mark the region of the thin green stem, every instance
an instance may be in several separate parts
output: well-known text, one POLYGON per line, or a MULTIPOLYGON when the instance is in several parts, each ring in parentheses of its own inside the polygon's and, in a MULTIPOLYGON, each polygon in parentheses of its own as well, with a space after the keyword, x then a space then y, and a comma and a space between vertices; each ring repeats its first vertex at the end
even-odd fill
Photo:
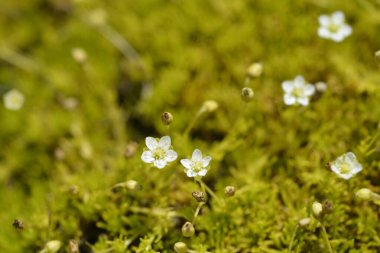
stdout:
POLYGON ((194 225, 197 217, 201 209, 204 204, 204 202, 200 202, 197 207, 196 212, 195 210, 194 216, 192 222, 193 226, 194 225))
POLYGON ((217 202, 222 203, 221 199, 218 197, 216 195, 201 179, 195 179, 198 181, 202 188, 202 191, 204 188, 206 193, 207 192, 210 196, 211 194, 211 197, 217 201, 217 202))
POLYGON ((322 221, 320 223, 322 228, 323 234, 323 235, 325 242, 326 243, 329 250, 329 253, 333 253, 333 252, 330 242, 328 238, 328 235, 325 227, 322 221))
POLYGON ((194 126, 196 122, 202 113, 202 110, 199 110, 196 115, 195 115, 190 123, 184 132, 183 136, 188 136, 188 135, 194 126))
POLYGON ((288 253, 292 253, 291 252, 295 238, 299 227, 298 224, 294 230, 289 246, 288 251, 288 253))

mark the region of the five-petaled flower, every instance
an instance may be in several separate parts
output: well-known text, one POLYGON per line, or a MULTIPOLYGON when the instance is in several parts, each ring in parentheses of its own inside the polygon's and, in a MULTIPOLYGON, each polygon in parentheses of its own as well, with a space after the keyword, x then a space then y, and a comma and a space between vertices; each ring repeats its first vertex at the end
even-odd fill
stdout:
POLYGON ((181 163, 185 168, 185 173, 186 173, 188 177, 205 176, 208 170, 208 166, 212 158, 209 156, 202 158, 202 154, 200 150, 199 149, 195 149, 192 154, 192 155, 191 159, 181 159, 181 163))
POLYGON ((337 11, 330 15, 331 16, 325 15, 321 15, 318 20, 319 22, 318 35, 323 38, 332 40, 336 42, 340 42, 344 40, 347 36, 351 35, 352 31, 352 27, 345 23, 345 17, 344 13, 340 11, 337 11))
POLYGON ((154 166, 160 169, 164 168, 168 162, 171 162, 177 159, 177 153, 172 149, 171 148, 171 138, 168 136, 163 136, 160 140, 156 139, 152 137, 147 137, 145 141, 146 145, 149 150, 144 151, 141 156, 142 161, 146 163, 153 163, 154 166))
POLYGON ((347 180, 349 179, 362 170, 362 166, 358 161, 354 153, 350 152, 348 152, 339 157, 333 162, 330 165, 330 169, 340 177, 341 177, 347 180))
POLYGON ((309 97, 314 94, 315 90, 314 86, 305 82, 304 78, 301 76, 297 76, 294 80, 290 81, 284 81, 282 84, 282 88, 285 92, 284 97, 284 103, 287 105, 299 104, 305 106, 309 105, 309 97))

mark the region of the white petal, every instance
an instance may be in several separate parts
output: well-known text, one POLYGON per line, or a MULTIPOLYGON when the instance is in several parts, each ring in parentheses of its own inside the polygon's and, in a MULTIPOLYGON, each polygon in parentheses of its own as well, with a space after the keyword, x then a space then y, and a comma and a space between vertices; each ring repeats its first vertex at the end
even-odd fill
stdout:
POLYGON ((330 22, 330 18, 326 15, 320 15, 318 19, 320 25, 325 26, 329 26, 330 22))
POLYGON ((351 36, 352 30, 351 26, 347 25, 343 25, 339 30, 339 33, 343 35, 345 37, 349 36, 350 34, 351 36))
POLYGON ((338 174, 339 177, 340 175, 340 177, 345 179, 346 180, 350 179, 353 175, 354 174, 348 173, 346 174, 338 174))
POLYGON ((298 99, 297 97, 297 102, 302 105, 305 106, 307 106, 309 104, 309 100, 308 97, 299 97, 298 99))
POLYGON ((293 90, 293 82, 289 81, 286 81, 282 82, 282 89, 287 93, 291 93, 293 90))
POLYGON ((168 150, 169 149, 171 144, 171 140, 170 136, 163 136, 159 141, 158 145, 165 150, 168 150))
POLYGON ((203 167, 207 167, 212 159, 210 156, 205 156, 207 157, 204 157, 202 161, 203 163, 203 167))
POLYGON ((344 23, 345 19, 345 16, 343 12, 341 11, 337 11, 332 14, 331 19, 334 24, 339 24, 337 25, 344 23))
POLYGON ((155 159, 153 157, 153 153, 150 151, 146 151, 142 153, 141 157, 142 161, 144 161, 146 163, 152 163, 155 159))
POLYGON ((318 36, 324 38, 330 38, 331 36, 331 32, 325 27, 320 27, 318 30, 318 36))
POLYGON ((197 176, 197 172, 196 174, 193 170, 187 170, 186 173, 188 177, 193 177, 197 176))
POLYGON ((353 152, 349 152, 345 154, 344 155, 344 161, 348 163, 352 163, 357 161, 357 159, 354 153, 353 152))
POLYGON ((146 137, 145 141, 146 145, 149 148, 147 149, 154 150, 158 147, 158 143, 156 139, 151 137, 146 137))
POLYGON ((296 76, 296 78, 294 80, 294 87, 299 88, 304 86, 305 82, 304 78, 301 76, 296 76))
POLYGON ((313 85, 309 84, 307 84, 304 89, 304 92, 305 96, 309 96, 313 95, 315 91, 315 87, 313 85))
POLYGON ((284 97, 284 102, 286 105, 290 105, 295 104, 296 100, 296 99, 293 95, 287 94, 285 94, 284 97))
POLYGON ((192 161, 188 159, 181 159, 181 161, 180 161, 183 166, 188 169, 191 169, 192 161))
POLYGON ((197 175, 201 176, 205 176, 207 174, 207 170, 205 169, 203 169, 197 173, 199 174, 197 175))
POLYGON ((345 36, 340 33, 333 33, 335 34, 331 34, 331 39, 336 42, 342 42, 344 40, 345 36))
POLYGON ((170 150, 166 151, 166 156, 165 158, 167 162, 171 162, 177 159, 178 155, 177 154, 174 150, 170 150))
POLYGON ((160 169, 164 168, 166 166, 167 162, 166 160, 162 159, 160 160, 155 160, 154 162, 154 166, 160 169))
POLYGON ((361 170, 362 172, 362 166, 361 164, 356 162, 353 166, 352 171, 352 173, 356 174, 360 172, 361 170))
POLYGON ((200 161, 202 158, 202 154, 200 150, 199 149, 195 149, 192 154, 192 160, 195 161, 200 161))

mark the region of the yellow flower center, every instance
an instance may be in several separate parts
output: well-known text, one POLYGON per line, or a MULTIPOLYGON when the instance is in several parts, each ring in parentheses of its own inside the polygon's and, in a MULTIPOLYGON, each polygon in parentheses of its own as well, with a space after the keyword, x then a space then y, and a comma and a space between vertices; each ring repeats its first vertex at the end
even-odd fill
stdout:
POLYGON ((329 31, 333 33, 336 33, 339 29, 341 27, 335 24, 330 24, 328 27, 329 31))
POLYGON ((304 92, 303 88, 294 88, 292 92, 293 96, 297 97, 301 97, 303 96, 304 92))
POLYGON ((200 161, 195 161, 197 162, 193 162, 193 164, 192 169, 196 172, 198 172, 202 170, 203 168, 203 163, 200 161))
POLYGON ((153 153, 153 155, 154 159, 159 160, 163 159, 164 157, 165 159, 166 154, 165 150, 159 147, 160 148, 155 149, 153 153))
POLYGON ((350 168, 349 164, 345 163, 343 163, 340 167, 340 172, 343 174, 348 174, 350 172, 350 168))

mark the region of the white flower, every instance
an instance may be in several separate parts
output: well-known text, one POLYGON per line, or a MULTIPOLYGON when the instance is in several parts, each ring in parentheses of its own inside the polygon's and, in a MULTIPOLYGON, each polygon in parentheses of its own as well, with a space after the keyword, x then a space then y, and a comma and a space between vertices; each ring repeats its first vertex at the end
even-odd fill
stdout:
POLYGON ((352 31, 352 27, 345 23, 345 17, 344 13, 340 11, 337 11, 330 15, 331 16, 325 15, 321 15, 318 20, 320 25, 318 29, 318 33, 319 37, 332 40, 336 42, 340 42, 344 40, 347 36, 351 35, 352 31))
POLYGON ((142 161, 146 163, 153 163, 154 166, 160 169, 164 168, 168 162, 171 162, 177 159, 177 153, 173 150, 171 148, 171 138, 168 136, 163 136, 162 138, 158 140, 152 137, 147 137, 145 141, 147 146, 149 150, 143 152, 141 156, 142 161))
POLYGON ((287 105, 300 104, 306 107, 309 103, 309 97, 314 94, 315 90, 314 86, 310 84, 307 84, 302 76, 298 76, 292 81, 284 81, 282 84, 282 88, 285 92, 284 97, 284 103, 287 105))
POLYGON ((331 170, 339 176, 347 180, 351 178, 353 176, 358 173, 362 170, 362 165, 358 162, 356 157, 354 153, 350 152, 348 152, 339 157, 333 162, 330 165, 331 170))
POLYGON ((192 158, 190 159, 181 159, 181 163, 185 168, 185 173, 186 173, 188 177, 203 176, 205 176, 208 170, 208 166, 212 158, 209 156, 202 158, 202 154, 200 150, 199 149, 195 149, 192 154, 192 158))
POLYGON ((25 100, 23 94, 19 91, 14 89, 9 91, 5 94, 4 95, 3 99, 5 107, 10 110, 19 110, 23 105, 25 100))

